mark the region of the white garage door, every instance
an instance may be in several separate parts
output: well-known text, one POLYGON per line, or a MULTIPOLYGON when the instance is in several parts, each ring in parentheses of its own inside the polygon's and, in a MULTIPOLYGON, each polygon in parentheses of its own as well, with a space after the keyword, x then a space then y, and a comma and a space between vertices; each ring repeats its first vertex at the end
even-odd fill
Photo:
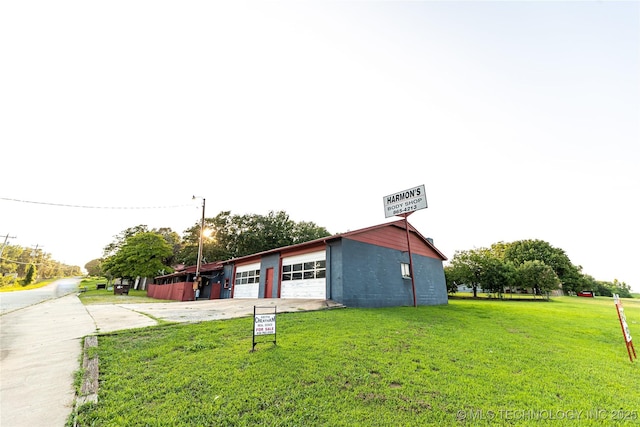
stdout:
POLYGON ((320 251, 307 254, 283 258, 282 263, 281 286, 281 290, 280 294, 281 298, 315 299, 326 299, 326 251, 320 251))
POLYGON ((258 298, 259 292, 260 270, 260 263, 254 263, 256 264, 245 265, 237 267, 234 283, 234 298, 258 298))

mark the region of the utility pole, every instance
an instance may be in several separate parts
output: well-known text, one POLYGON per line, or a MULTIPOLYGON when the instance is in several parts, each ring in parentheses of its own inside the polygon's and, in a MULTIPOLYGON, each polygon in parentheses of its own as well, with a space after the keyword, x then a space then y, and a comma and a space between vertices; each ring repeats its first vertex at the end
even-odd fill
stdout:
POLYGON ((39 244, 36 244, 35 247, 30 254, 31 256, 32 257, 38 256, 37 255, 37 251, 39 247, 39 244))
MULTIPOLYGON (((32 259, 32 265, 35 267, 36 265, 39 266, 42 264, 37 261, 39 261, 38 256, 38 250, 40 245, 36 243, 35 247, 36 248, 32 250, 30 254, 32 259), (34 257, 35 259, 34 261, 33 259, 34 257)), ((37 274, 38 274, 41 274, 36 270, 37 273, 36 275, 36 279, 37 279, 37 274)))
POLYGON ((2 245, 2 247, 0 247, 0 259, 2 256, 3 250, 7 243, 7 241, 9 238, 13 239, 17 237, 15 236, 11 236, 7 233, 4 237, 4 241, 2 245))
MULTIPOLYGON (((201 274, 202 255, 203 247, 204 227, 205 221, 205 198, 201 198, 202 200, 202 212, 198 245, 198 251, 195 276, 194 283, 194 301, 197 300, 199 293, 199 289, 201 285, 202 281, 201 274)), ((191 199, 196 199, 195 194, 191 199)))
POLYGON ((205 211, 205 198, 202 198, 202 213, 201 220, 199 237, 198 252, 198 256, 196 266, 196 278, 199 278, 200 274, 202 260, 203 242, 204 233, 205 211))

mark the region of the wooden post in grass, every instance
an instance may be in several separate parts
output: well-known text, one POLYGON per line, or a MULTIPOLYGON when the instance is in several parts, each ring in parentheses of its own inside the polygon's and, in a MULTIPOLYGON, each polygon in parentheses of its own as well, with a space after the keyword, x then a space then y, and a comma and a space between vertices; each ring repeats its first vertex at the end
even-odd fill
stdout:
POLYGON ((630 361, 633 362, 633 358, 637 359, 637 355, 634 347, 632 341, 628 325, 626 321, 626 317, 618 294, 614 294, 613 296, 622 330, 623 335, 627 349, 630 361))

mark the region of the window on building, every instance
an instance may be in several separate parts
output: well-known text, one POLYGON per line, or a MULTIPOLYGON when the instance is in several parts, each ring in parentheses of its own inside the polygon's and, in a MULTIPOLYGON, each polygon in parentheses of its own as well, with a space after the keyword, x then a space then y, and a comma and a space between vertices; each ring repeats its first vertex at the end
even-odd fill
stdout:
POLYGON ((236 273, 235 282, 236 285, 247 284, 259 283, 260 277, 260 270, 250 270, 236 273))
POLYGON ((403 278, 411 278, 410 269, 410 265, 407 263, 401 263, 401 273, 403 278))
POLYGON ((326 263, 325 259, 320 261, 314 261, 287 265, 283 265, 282 270, 282 281, 299 280, 306 280, 324 278, 326 277, 326 263))

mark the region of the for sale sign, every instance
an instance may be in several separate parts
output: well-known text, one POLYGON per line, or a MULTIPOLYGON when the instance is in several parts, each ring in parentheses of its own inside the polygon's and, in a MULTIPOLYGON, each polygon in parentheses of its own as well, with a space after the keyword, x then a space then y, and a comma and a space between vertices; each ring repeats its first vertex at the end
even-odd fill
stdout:
POLYGON ((385 218, 404 215, 411 213, 417 210, 427 208, 427 204, 425 186, 421 185, 409 189, 386 196, 383 198, 385 213, 385 218))
POLYGON ((276 333, 276 314, 256 314, 254 318, 254 333, 256 336, 263 335, 272 335, 276 333))
POLYGON ((635 351, 630 333, 629 327, 627 323, 626 318, 623 307, 618 295, 614 293, 614 300, 622 330, 628 352, 630 360, 633 361, 634 356, 637 360, 637 355, 635 351))
POLYGON ((271 342, 276 346, 276 321, 277 307, 260 307, 254 306, 254 318, 252 346, 252 352, 255 351, 255 347, 258 343, 271 342), (269 335, 273 335, 273 341, 256 341, 256 337, 266 336, 269 335), (262 311, 262 313, 258 313, 258 309, 262 311), (268 313, 263 312, 269 309, 268 313))
POLYGON ((633 341, 632 340, 624 311, 618 295, 616 293, 614 296, 614 302, 615 302, 623 332, 625 342, 629 343, 633 341))

